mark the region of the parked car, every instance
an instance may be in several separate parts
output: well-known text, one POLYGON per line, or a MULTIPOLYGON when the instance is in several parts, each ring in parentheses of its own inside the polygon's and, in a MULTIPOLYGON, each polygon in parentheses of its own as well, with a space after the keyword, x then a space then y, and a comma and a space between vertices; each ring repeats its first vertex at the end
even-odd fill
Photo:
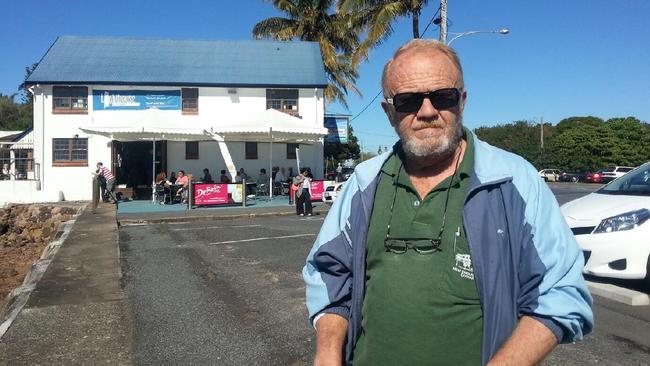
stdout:
POLYGON ((564 182, 574 182, 572 183, 584 182, 586 178, 586 174, 585 173, 573 172, 563 172, 559 177, 559 181, 564 182))
POLYGON ((338 182, 333 184, 326 187, 324 192, 323 193, 322 201, 331 204, 337 199, 338 195, 342 189, 345 182, 338 182))
POLYGON ((606 183, 615 179, 621 177, 634 169, 633 167, 617 166, 614 166, 603 169, 602 175, 603 173, 603 182, 606 183))
POLYGON ((603 170, 600 170, 596 172, 588 172, 585 177, 585 182, 590 183, 603 183, 603 170))
POLYGON ((543 169, 539 171, 539 176, 546 181, 556 182, 559 181, 559 178, 561 174, 561 171, 557 169, 543 169))
POLYGON ((650 286, 650 161, 595 192, 563 205, 561 210, 578 243, 584 254, 585 260, 584 273, 598 276, 625 279, 645 279, 650 286))

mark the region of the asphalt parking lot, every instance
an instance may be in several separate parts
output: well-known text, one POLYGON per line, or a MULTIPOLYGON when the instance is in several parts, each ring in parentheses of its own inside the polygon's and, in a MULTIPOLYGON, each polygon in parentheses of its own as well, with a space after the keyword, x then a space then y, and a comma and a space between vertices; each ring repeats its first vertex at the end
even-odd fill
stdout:
MULTIPOLYGON (((322 222, 322 217, 303 218, 285 216, 261 218, 150 225, 121 226, 120 231, 120 244, 123 268, 123 282, 135 320, 136 363, 143 365, 165 364, 310 365, 314 349, 312 328, 308 321, 304 301, 304 287, 300 272, 307 254, 322 222)), ((597 324, 595 331, 583 342, 559 346, 546 361, 546 365, 650 365, 650 307, 632 307, 595 296, 594 310, 597 324)), ((594 186, 566 184, 557 187, 551 186, 561 203, 594 190, 594 186)))

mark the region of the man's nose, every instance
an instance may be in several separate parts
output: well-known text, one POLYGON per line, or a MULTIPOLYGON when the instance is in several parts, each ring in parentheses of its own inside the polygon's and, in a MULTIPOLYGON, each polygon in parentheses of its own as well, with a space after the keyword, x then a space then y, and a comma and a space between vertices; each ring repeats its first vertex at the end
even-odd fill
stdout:
POLYGON ((416 116, 418 120, 427 122, 428 121, 432 121, 437 119, 439 112, 432 104, 428 97, 424 99, 420 108, 418 111, 416 116))

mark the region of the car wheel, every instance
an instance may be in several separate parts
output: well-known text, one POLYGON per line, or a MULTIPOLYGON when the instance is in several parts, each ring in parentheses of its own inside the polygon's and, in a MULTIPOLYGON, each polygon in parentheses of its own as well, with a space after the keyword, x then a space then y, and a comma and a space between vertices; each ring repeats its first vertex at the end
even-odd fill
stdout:
POLYGON ((547 177, 543 177, 544 181, 547 182, 548 182, 548 178, 547 177))

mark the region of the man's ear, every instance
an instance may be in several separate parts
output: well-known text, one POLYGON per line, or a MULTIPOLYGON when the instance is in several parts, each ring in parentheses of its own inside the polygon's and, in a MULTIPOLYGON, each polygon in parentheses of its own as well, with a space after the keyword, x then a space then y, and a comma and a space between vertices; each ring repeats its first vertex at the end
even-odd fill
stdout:
POLYGON ((396 124, 396 112, 393 106, 385 101, 382 101, 381 104, 384 111, 390 123, 393 128, 396 124))

